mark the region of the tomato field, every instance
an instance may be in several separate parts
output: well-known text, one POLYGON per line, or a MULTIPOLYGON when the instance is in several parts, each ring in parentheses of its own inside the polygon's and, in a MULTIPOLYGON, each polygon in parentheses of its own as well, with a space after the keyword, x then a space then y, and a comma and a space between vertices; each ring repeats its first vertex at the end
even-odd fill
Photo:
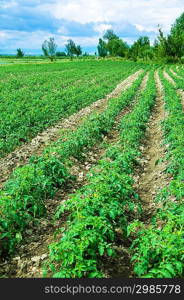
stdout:
POLYGON ((54 63, 4 65, 0 66, 0 176, 0 253, 1 277, 49 277, 64 278, 107 277, 179 278, 184 276, 184 98, 184 68, 180 65, 161 65, 101 59, 103 60, 73 61, 54 63))

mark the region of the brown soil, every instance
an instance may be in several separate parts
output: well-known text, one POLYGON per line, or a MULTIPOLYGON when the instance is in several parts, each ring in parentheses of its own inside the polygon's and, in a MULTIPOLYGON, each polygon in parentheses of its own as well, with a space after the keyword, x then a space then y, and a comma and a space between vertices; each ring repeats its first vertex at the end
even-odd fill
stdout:
POLYGON ((67 119, 59 121, 54 127, 49 128, 36 136, 30 143, 27 143, 18 148, 7 156, 7 157, 0 159, 0 189, 4 183, 15 168, 24 164, 28 163, 29 159, 32 155, 40 155, 44 148, 61 137, 63 130, 73 130, 88 116, 95 111, 99 112, 105 110, 109 99, 116 97, 121 94, 121 92, 129 88, 132 84, 144 70, 139 70, 119 84, 117 86, 114 90, 103 99, 99 100, 87 107, 74 114, 67 119))
MULTIPOLYGON (((39 226, 31 223, 25 233, 26 234, 24 244, 17 249, 17 256, 15 256, 9 260, 1 263, 1 275, 10 278, 33 278, 42 277, 42 262, 48 258, 48 246, 53 240, 54 231, 59 228, 65 225, 66 219, 65 215, 59 222, 53 222, 53 217, 57 208, 60 203, 68 200, 71 194, 76 192, 76 190, 88 183, 87 182, 86 175, 90 170, 95 165, 105 152, 105 149, 103 143, 94 147, 85 155, 85 159, 81 162, 75 159, 73 160, 74 164, 72 168, 72 174, 76 176, 76 182, 72 182, 65 190, 59 190, 54 198, 46 200, 47 216, 43 220, 39 221, 39 226)), ((140 91, 144 89, 148 78, 148 73, 144 79, 135 98, 130 107, 128 107, 121 112, 117 117, 112 131, 108 133, 108 135, 104 137, 103 142, 109 145, 117 142, 119 138, 118 125, 124 115, 130 112, 132 106, 135 104, 140 91)), ((125 267, 127 268, 127 263, 125 267)))

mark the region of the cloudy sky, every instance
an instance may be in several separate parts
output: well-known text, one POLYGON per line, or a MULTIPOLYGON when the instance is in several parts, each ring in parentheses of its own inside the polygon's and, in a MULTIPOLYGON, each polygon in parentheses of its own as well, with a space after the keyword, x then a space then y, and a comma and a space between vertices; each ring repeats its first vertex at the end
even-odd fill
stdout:
POLYGON ((64 48, 66 41, 70 38, 81 45, 84 49, 94 49, 98 42, 99 37, 108 29, 112 28, 118 35, 130 44, 141 35, 148 35, 152 41, 156 38, 158 24, 162 27, 165 33, 169 32, 171 24, 173 24, 175 20, 184 10, 184 0, 93 0, 91 1, 83 0, 5 0, 0 1, 0 50, 7 49, 13 50, 18 48, 29 49, 40 49, 43 41, 50 37, 55 37, 57 43, 60 48, 64 48))

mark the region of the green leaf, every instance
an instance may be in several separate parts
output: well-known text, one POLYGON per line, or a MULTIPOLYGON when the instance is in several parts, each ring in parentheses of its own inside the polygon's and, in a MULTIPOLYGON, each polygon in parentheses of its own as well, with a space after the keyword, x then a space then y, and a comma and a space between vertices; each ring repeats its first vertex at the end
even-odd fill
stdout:
POLYGON ((17 242, 20 242, 22 240, 22 236, 21 233, 16 233, 16 237, 15 235, 17 242))
POLYGON ((160 269, 159 271, 158 269, 158 275, 159 273, 164 276, 162 277, 164 278, 172 278, 172 276, 170 272, 165 269, 160 269))
POLYGON ((114 250, 111 248, 107 248, 107 252, 108 256, 112 256, 114 254, 114 250))
POLYGON ((182 274, 183 270, 184 267, 182 262, 176 261, 175 264, 177 270, 179 274, 182 274))
POLYGON ((172 264, 164 264, 164 268, 167 269, 174 277, 176 274, 174 268, 172 264))
POLYGON ((104 247, 102 246, 99 247, 99 252, 101 256, 104 254, 104 247))

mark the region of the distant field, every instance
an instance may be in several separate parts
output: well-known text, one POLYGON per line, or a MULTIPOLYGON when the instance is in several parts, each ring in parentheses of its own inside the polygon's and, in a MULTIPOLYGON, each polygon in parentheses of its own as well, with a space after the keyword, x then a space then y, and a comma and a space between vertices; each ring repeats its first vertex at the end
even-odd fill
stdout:
MULTIPOLYGON (((0 66, 4 65, 5 64, 26 64, 41 63, 45 64, 46 63, 51 63, 50 59, 46 58, 37 58, 33 57, 35 58, 25 57, 20 59, 12 58, 1 58, 0 56, 0 66)), ((69 59, 65 59, 65 58, 63 59, 57 59, 53 62, 56 63, 66 62, 70 60, 69 59)))
POLYGON ((0 112, 0 155, 10 152, 21 143, 27 141, 33 137, 39 132, 57 122, 59 119, 64 118, 95 101, 103 97, 108 93, 122 80, 141 66, 131 63, 94 61, 90 62, 70 62, 58 64, 26 65, 5 66, 1 67, 0 78, 0 99, 1 103, 0 112))

